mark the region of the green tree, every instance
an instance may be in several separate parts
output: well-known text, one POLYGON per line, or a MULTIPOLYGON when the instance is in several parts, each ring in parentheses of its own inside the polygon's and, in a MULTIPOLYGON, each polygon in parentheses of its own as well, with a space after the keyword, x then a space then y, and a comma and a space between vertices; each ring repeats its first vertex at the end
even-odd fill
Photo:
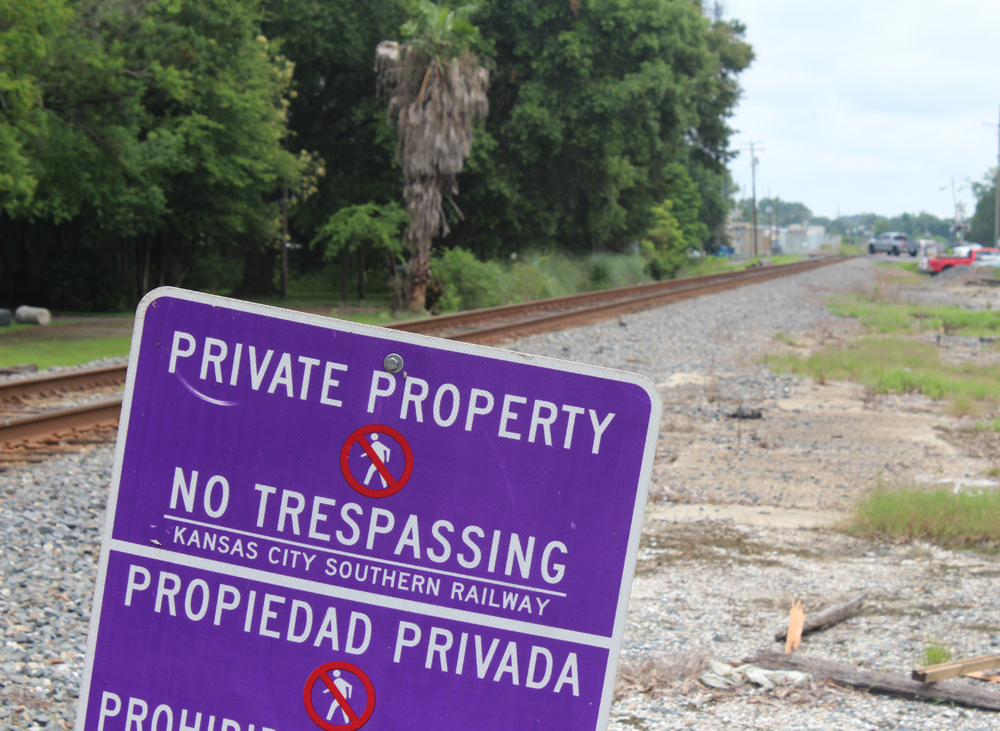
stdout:
POLYGON ((994 239, 995 233, 996 169, 989 171, 983 181, 972 183, 972 188, 977 200, 975 212, 970 221, 970 229, 967 235, 967 240, 982 243, 988 246, 998 246, 994 239))
POLYGON ((39 82, 46 60, 65 35, 68 23, 72 16, 70 9, 62 1, 41 2, 34 0, 0 0, 0 209, 18 216, 28 209, 38 183, 37 172, 30 151, 25 149, 31 138, 39 134, 47 120, 41 104, 42 90, 39 82))
POLYGON ((358 260, 358 299, 365 299, 365 259, 368 252, 384 258, 392 272, 397 257, 404 251, 399 232, 407 220, 405 213, 399 205, 393 202, 382 206, 370 203, 346 207, 331 216, 326 224, 319 229, 313 243, 322 246, 325 260, 334 260, 339 256, 342 260, 342 299, 348 300, 349 272, 350 255, 356 255, 358 260))
MULTIPOLYGON (((677 222, 682 232, 687 249, 701 250, 709 235, 708 226, 701 220, 702 200, 698 187, 685 167, 675 162, 667 166, 665 175, 670 214, 677 222)), ((659 227, 663 225, 660 218, 662 206, 653 208, 653 214, 657 217, 655 226, 659 227)))
MULTIPOLYGON (((34 42, 21 44, 20 64, 4 64, 5 80, 16 75, 22 89, 16 121, 4 116, 5 128, 15 140, 3 149, 16 151, 29 173, 19 191, 6 184, 0 191, 0 282, 13 284, 11 292, 30 292, 57 306, 103 307, 132 302, 155 282, 179 284, 198 276, 201 258, 244 258, 244 292, 271 290, 282 182, 295 183, 302 166, 298 156, 285 150, 285 95, 293 68, 259 31, 259 4, 254 0, 155 0, 137 4, 122 0, 47 0, 48 22, 9 11, 18 0, 1 0, 10 25, 2 25, 5 59, 11 55, 13 28, 34 42), (266 272, 254 284, 251 274, 262 267, 266 272), (6 241, 28 241, 25 246, 6 245, 6 241), (265 267, 250 265, 263 259, 265 267)), ((236 271, 226 277, 231 287, 236 271)))
POLYGON ((688 251, 690 243, 681 223, 674 214, 674 203, 669 199, 659 205, 653 207, 654 224, 647 233, 647 238, 642 241, 642 253, 648 258, 647 271, 653 278, 658 280, 674 278, 688 260, 688 251))
MULTIPOLYGON (((776 196, 760 198, 757 202, 757 215, 759 225, 771 225, 772 219, 775 225, 785 226, 795 224, 811 223, 814 217, 810 208, 803 203, 795 201, 786 201, 776 196), (768 208, 772 210, 768 214, 768 208)), ((744 207, 744 221, 750 221, 751 202, 749 199, 744 199, 742 203, 744 207)))
POLYGON ((155 85, 146 92, 147 139, 154 143, 149 153, 170 211, 157 222, 165 254, 176 256, 175 277, 182 277, 201 249, 230 247, 245 259, 242 281, 236 291, 243 295, 273 294, 274 263, 278 250, 280 191, 285 180, 294 183, 301 171, 300 158, 285 149, 285 99, 294 66, 279 53, 279 45, 260 34, 260 2, 249 0, 165 0, 152 14, 136 42, 150 68, 163 68, 154 74, 155 85))
MULTIPOLYGON (((392 129, 385 123, 385 109, 375 96, 376 76, 371 55, 378 42, 396 33, 407 17, 406 0, 264 0, 263 35, 281 40, 281 51, 295 66, 288 102, 288 125, 293 145, 314 152, 326 162, 326 174, 318 180, 316 194, 296 206, 289 220, 294 240, 311 241, 333 211, 374 201, 382 203, 402 199, 399 172, 393 161, 395 146, 392 129)), ((323 260, 324 248, 308 253, 305 265, 317 265, 323 260)))
POLYGON ((475 250, 483 257, 531 246, 549 246, 577 252, 620 249, 643 234, 653 222, 652 207, 669 197, 669 164, 683 164, 702 197, 698 216, 712 234, 723 224, 727 207, 724 192, 730 132, 727 122, 740 91, 735 78, 753 57, 738 24, 714 23, 703 17, 697 4, 686 0, 485 0, 476 20, 496 62, 490 93, 490 121, 478 135, 462 181, 467 216, 445 243, 475 250))
POLYGON ((409 282, 408 304, 411 309, 421 312, 425 306, 432 238, 450 233, 442 196, 450 200, 458 191, 457 176, 462 170, 473 144, 473 130, 476 120, 486 116, 489 73, 473 50, 479 32, 468 20, 476 6, 467 5, 453 10, 426 0, 418 0, 416 17, 401 28, 405 42, 384 41, 376 48, 376 67, 380 69, 379 84, 387 100, 389 117, 394 120, 399 141, 396 154, 403 171, 404 193, 409 221, 406 237, 411 253, 408 270, 409 282))

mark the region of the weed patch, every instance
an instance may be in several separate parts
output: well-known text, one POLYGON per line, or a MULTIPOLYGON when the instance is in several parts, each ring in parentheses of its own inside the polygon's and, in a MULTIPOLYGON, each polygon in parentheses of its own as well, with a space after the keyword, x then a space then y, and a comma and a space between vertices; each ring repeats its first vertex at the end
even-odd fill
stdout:
POLYGON ((640 662, 622 663, 619 667, 613 696, 617 699, 626 696, 645 692, 653 697, 661 697, 668 688, 695 679, 708 668, 709 656, 696 653, 682 653, 675 656, 668 662, 651 658, 640 662))
POLYGON ((970 310, 955 306, 928 307, 879 301, 879 291, 869 297, 854 296, 833 298, 829 304, 831 311, 836 315, 858 319, 869 332, 884 334, 906 334, 930 331, 972 336, 987 336, 1000 334, 1000 310, 970 310))
POLYGON ((482 261, 469 251, 458 248, 446 250, 431 260, 432 279, 428 295, 436 312, 452 312, 522 302, 542 298, 631 285, 650 280, 645 271, 646 260, 639 254, 596 254, 573 259, 560 254, 546 255, 530 252, 518 259, 502 262, 494 260, 482 261))
POLYGON ((777 372, 788 372, 809 376, 822 383, 828 380, 852 380, 869 387, 879 394, 917 392, 935 398, 951 399, 960 411, 973 412, 972 404, 984 401, 1000 402, 1000 367, 945 363, 940 360, 937 349, 929 345, 901 338, 865 338, 847 348, 827 347, 807 357, 795 355, 770 355, 768 365, 777 372))
POLYGON ((992 492, 955 494, 947 489, 923 490, 914 488, 892 489, 880 487, 859 504, 846 528, 850 533, 867 538, 881 540, 921 540, 948 547, 972 547, 1000 544, 1000 493, 992 492))
POLYGON ((952 653, 948 645, 938 638, 931 638, 924 647, 923 658, 924 665, 929 666, 947 662, 952 659, 952 653))
POLYGON ((881 262, 877 263, 877 266, 886 268, 891 267, 896 268, 915 274, 919 274, 919 266, 918 262, 908 262, 901 261, 897 262, 881 262))

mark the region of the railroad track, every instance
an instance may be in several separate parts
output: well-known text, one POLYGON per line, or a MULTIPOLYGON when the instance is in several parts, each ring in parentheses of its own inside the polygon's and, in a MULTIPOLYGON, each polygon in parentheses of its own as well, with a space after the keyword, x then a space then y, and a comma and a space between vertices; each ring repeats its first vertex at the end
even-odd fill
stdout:
POLYGON ((736 272, 727 272, 551 298, 458 313, 392 323, 385 327, 416 333, 432 335, 465 342, 488 344, 508 339, 581 325, 749 284, 805 271, 841 261, 845 257, 816 257, 811 259, 780 266, 750 268, 736 272))
MULTIPOLYGON (((800 272, 842 261, 844 257, 818 257, 797 263, 651 283, 488 308, 461 313, 398 322, 387 325, 390 329, 437 336, 465 342, 487 344, 517 337, 576 326, 800 272)), ((47 444, 105 441, 116 427, 122 398, 113 398, 86 405, 12 418, 0 417, 0 470, 3 462, 27 461, 47 444)), ((0 383, 0 403, 68 390, 125 383, 126 366, 111 366, 0 383)))

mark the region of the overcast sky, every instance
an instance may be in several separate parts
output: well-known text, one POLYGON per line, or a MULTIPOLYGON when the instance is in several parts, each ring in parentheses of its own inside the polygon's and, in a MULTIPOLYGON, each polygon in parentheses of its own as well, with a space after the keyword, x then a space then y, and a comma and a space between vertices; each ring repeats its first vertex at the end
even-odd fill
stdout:
MULTIPOLYGON (((840 0, 831 3, 796 0, 725 0, 726 17, 743 20, 757 59, 740 78, 744 93, 731 124, 735 128, 734 147, 753 141, 764 143, 757 160, 757 198, 767 194, 804 203, 821 216, 869 212, 890 216, 925 211, 945 218, 953 216, 952 179, 971 217, 975 202, 967 181, 982 179, 997 160, 996 127, 1000 110, 1000 0, 840 0)), ((751 174, 748 151, 729 165, 736 182, 750 195, 751 174)))

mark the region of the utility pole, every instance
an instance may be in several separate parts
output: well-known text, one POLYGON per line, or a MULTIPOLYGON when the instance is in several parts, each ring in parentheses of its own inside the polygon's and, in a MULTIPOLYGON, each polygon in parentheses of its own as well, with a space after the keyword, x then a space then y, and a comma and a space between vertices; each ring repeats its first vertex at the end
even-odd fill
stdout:
POLYGON ((998 148, 997 167, 995 179, 995 187, 994 196, 995 200, 994 211, 994 243, 990 246, 997 246, 1000 241, 1000 122, 996 125, 984 122, 984 126, 993 127, 997 129, 998 137, 998 148))
POLYGON ((752 215, 753 237, 753 256, 756 257, 758 253, 757 212, 755 190, 755 172, 758 161, 754 152, 754 142, 750 142, 751 161, 752 173, 752 215))
POLYGON ((1000 241, 1000 123, 998 123, 998 154, 997 163, 996 182, 994 194, 995 201, 994 232, 994 239, 993 246, 997 246, 1000 241))
POLYGON ((280 270, 280 295, 282 300, 286 299, 287 295, 288 251, 288 191, 287 180, 285 180, 283 186, 282 201, 283 199, 282 212, 282 234, 281 247, 280 270))
POLYGON ((757 256, 758 252, 757 212, 756 199, 756 186, 755 179, 756 167, 759 162, 755 154, 756 150, 754 145, 762 145, 765 143, 759 142, 742 143, 740 146, 744 148, 749 147, 751 159, 752 177, 752 186, 751 190, 752 196, 752 213, 753 241, 752 256, 757 256))

